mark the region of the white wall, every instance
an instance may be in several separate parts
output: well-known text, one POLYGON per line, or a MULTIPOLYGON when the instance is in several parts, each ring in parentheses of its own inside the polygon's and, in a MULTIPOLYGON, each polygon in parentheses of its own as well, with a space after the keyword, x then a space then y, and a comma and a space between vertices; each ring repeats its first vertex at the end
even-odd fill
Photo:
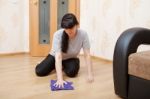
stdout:
POLYGON ((0 0, 0 54, 7 53, 24 52, 28 52, 29 50, 29 35, 28 18, 28 9, 29 11, 28 3, 29 5, 28 0, 0 0))
MULTIPOLYGON (((148 9, 150 9, 150 0, 81 0, 81 17, 80 22, 81 28, 85 29, 88 33, 90 39, 91 45, 91 53, 96 56, 112 60, 112 58, 116 41, 121 33, 126 29, 132 27, 138 26, 139 27, 145 27, 150 28, 150 14, 148 9)), ((5 53, 24 52, 28 52, 29 50, 29 0, 0 0, 0 54, 5 53)), ((150 47, 144 46, 140 46, 140 50, 150 49, 150 47)))
MULTIPOLYGON (((91 51, 92 55, 112 60, 113 56, 114 48, 116 41, 121 33, 126 29, 132 27, 145 27, 150 28, 150 13, 148 12, 150 8, 150 0, 81 0, 81 23, 81 28, 85 29, 87 31, 90 38, 91 46, 91 51)), ((141 50, 149 49, 147 46, 143 49, 143 45, 142 48, 140 45, 141 49, 140 47, 141 50)))

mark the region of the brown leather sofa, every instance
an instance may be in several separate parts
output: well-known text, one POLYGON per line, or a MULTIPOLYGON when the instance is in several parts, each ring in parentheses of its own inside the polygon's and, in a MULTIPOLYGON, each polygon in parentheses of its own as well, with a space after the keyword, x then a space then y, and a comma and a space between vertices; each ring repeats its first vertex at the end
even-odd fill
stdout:
POLYGON ((113 63, 113 69, 114 85, 115 93, 119 96, 125 99, 150 99, 150 51, 141 52, 137 52, 137 49, 140 44, 150 44, 150 29, 142 28, 131 28, 123 32, 117 41, 114 52, 113 63))

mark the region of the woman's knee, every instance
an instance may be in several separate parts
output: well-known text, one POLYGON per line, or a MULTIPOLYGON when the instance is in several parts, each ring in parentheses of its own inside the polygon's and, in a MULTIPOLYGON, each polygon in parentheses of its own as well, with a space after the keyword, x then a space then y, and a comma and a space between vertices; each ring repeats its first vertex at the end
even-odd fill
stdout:
POLYGON ((47 76, 49 74, 44 72, 39 68, 38 64, 35 69, 35 72, 37 76, 47 76))
POLYGON ((75 65, 77 66, 73 66, 72 68, 68 68, 65 72, 68 77, 76 77, 78 73, 79 69, 79 65, 75 65))
POLYGON ((79 67, 80 63, 80 62, 78 58, 71 58, 73 59, 68 59, 64 65, 63 63, 64 67, 64 71, 68 77, 76 77, 78 73, 79 69, 80 65, 79 67))
POLYGON ((35 71, 36 75, 39 76, 47 76, 55 67, 55 61, 54 56, 53 56, 49 54, 41 63, 36 66, 35 71))
POLYGON ((66 72, 66 74, 68 77, 72 77, 72 78, 77 76, 78 72, 69 71, 71 72, 66 72))

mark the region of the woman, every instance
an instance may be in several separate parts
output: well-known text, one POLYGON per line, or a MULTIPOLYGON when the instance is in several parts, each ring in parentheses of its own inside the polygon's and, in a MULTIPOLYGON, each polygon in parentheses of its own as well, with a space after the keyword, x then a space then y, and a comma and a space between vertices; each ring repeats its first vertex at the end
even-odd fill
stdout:
POLYGON ((93 77, 92 66, 90 55, 90 46, 88 36, 86 32, 78 28, 78 22, 75 16, 76 15, 70 14, 72 13, 68 13, 64 15, 61 22, 61 27, 64 29, 61 29, 55 32, 54 35, 52 49, 49 54, 41 63, 36 66, 36 74, 39 76, 45 76, 49 74, 52 70, 56 69, 57 77, 57 81, 54 85, 57 87, 63 87, 66 82, 67 81, 64 81, 62 74, 62 69, 66 74, 67 76, 71 77, 75 77, 78 73, 80 66, 79 67, 80 63, 79 58, 77 58, 77 56, 79 53, 81 48, 83 48, 84 53, 86 61, 87 68, 88 72, 88 76, 87 77, 89 82, 91 82, 93 81, 93 77))

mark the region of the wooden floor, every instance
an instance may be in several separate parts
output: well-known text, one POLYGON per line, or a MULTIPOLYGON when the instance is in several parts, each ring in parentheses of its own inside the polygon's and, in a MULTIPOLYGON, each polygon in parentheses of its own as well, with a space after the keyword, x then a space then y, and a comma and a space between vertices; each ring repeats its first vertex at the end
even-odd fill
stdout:
POLYGON ((32 57, 27 54, 21 54, 21 55, 1 56, 0 59, 0 99, 120 99, 119 97, 114 94, 113 84, 112 69, 112 63, 110 62, 94 59, 93 60, 93 66, 95 78, 95 82, 91 84, 87 83, 86 80, 86 70, 84 60, 82 56, 80 57, 81 63, 79 74, 76 78, 69 78, 64 75, 65 80, 74 82, 73 83, 75 88, 75 90, 69 91, 60 91, 54 92, 50 90, 50 85, 49 81, 52 79, 56 79, 56 73, 54 72, 49 75, 50 76, 42 77, 36 77, 34 69, 35 69, 35 65, 41 61, 44 57, 32 57))

